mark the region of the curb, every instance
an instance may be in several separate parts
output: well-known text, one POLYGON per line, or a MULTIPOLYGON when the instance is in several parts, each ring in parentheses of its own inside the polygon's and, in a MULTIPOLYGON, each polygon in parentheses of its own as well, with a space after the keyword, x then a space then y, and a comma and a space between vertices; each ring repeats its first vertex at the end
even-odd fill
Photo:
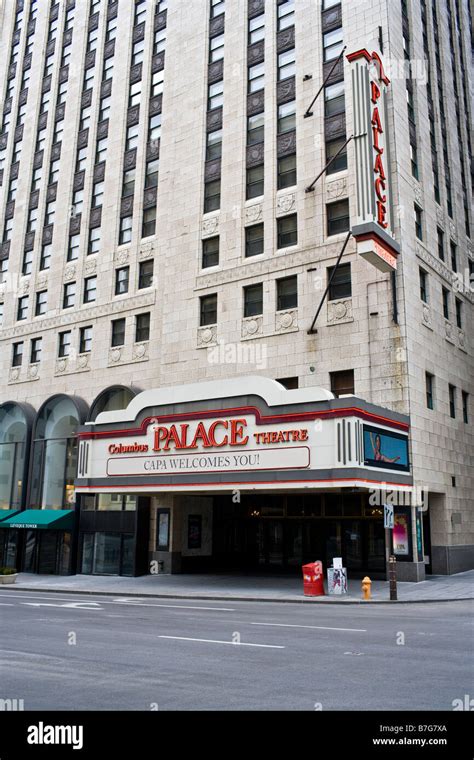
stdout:
POLYGON ((105 596, 121 596, 133 598, 150 599, 187 600, 233 602, 254 602, 294 604, 357 605, 366 605, 421 604, 459 602, 474 601, 472 597, 463 598, 421 599, 412 599, 391 601, 387 599, 366 601, 357 599, 344 601, 342 600, 304 597, 300 599, 288 599, 261 597, 246 597, 236 596, 228 597, 216 595, 209 596, 185 594, 146 594, 137 592, 103 591, 88 590, 40 589, 36 587, 18 587, 14 584, 10 584, 8 590, 13 591, 61 594, 67 594, 105 596))

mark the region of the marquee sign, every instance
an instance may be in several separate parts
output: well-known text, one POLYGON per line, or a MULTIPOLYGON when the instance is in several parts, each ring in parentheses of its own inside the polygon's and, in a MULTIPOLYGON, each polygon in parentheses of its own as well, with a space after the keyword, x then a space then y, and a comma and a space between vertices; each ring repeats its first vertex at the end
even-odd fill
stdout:
MULTIPOLYGON (((385 447, 392 436, 408 441, 408 424, 386 410, 376 413, 364 408, 365 402, 354 399, 358 405, 346 404, 348 399, 306 403, 313 390, 287 391, 274 381, 252 377, 259 393, 240 395, 231 405, 213 397, 183 404, 179 411, 163 402, 169 389, 158 389, 140 394, 131 402, 130 410, 102 414, 80 432, 77 492, 87 492, 103 489, 130 492, 142 487, 154 491, 184 488, 190 490, 221 489, 237 483, 267 488, 288 488, 297 485, 321 487, 323 483, 342 483, 356 487, 358 481, 389 481, 402 486, 409 482, 409 467, 397 478, 399 467, 388 461, 368 462, 364 448, 364 422, 370 422, 385 447), (283 403, 273 407, 269 403, 269 390, 276 390, 283 403), (154 392, 156 404, 150 403, 154 392)), ((212 393, 227 386, 245 388, 245 382, 225 381, 181 387, 196 395, 201 386, 212 387, 212 393)))
POLYGON ((387 132, 387 114, 386 97, 390 82, 385 73, 381 55, 375 51, 371 53, 366 49, 362 49, 346 56, 352 65, 352 83, 357 185, 357 222, 352 231, 357 243, 358 253, 381 271, 386 272, 396 270, 399 247, 393 236, 389 144, 387 132))

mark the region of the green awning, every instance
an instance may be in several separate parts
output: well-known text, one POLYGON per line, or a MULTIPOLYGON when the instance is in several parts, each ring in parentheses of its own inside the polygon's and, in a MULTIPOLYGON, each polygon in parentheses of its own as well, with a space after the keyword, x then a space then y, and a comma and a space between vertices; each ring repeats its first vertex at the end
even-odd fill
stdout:
POLYGON ((7 527, 23 529, 47 529, 72 530, 74 525, 74 510, 33 509, 35 510, 26 510, 19 512, 5 520, 1 523, 2 527, 7 527))
POLYGON ((20 510, 16 509, 3 509, 1 510, 0 511, 0 523, 5 520, 17 514, 20 510))

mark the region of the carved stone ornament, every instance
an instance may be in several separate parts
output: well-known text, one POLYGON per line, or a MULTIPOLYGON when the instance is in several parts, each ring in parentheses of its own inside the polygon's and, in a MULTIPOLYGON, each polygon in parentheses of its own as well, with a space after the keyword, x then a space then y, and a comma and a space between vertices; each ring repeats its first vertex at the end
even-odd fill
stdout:
POLYGON ((212 345, 216 343, 217 337, 217 324, 209 326, 198 328, 197 337, 197 347, 207 347, 212 345))
POLYGON ((296 204, 296 194, 294 193, 289 194, 277 197, 277 215, 284 215, 294 211, 296 204))
POLYGON ((245 208, 245 220, 246 224, 250 224, 259 222, 262 218, 263 214, 263 205, 260 203, 245 208))
POLYGON ((219 229, 219 216, 215 216, 204 220, 202 224, 202 236, 205 237, 213 235, 217 233, 219 229))

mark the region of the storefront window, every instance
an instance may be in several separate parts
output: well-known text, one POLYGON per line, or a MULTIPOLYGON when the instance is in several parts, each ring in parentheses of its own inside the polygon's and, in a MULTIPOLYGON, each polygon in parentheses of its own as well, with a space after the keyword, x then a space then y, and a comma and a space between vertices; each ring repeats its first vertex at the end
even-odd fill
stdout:
POLYGON ((0 509, 20 508, 23 483, 23 473, 25 465, 25 455, 27 447, 27 420, 21 407, 15 404, 6 404, 0 407, 0 509))
POLYGON ((16 562, 18 538, 18 530, 10 529, 0 530, 0 566, 4 567, 15 568, 16 566, 16 562))
POLYGON ((99 532, 95 533, 84 533, 82 540, 82 554, 81 573, 86 574, 119 575, 133 575, 134 553, 135 540, 133 534, 127 534, 99 532))
POLYGON ((103 412, 116 411, 126 409, 131 400, 134 398, 135 392, 129 388, 118 386, 104 390, 95 400, 92 404, 88 419, 90 421, 95 421, 96 417, 103 412))
POLYGON ((34 437, 32 479, 30 498, 30 507, 48 509, 74 509, 75 502, 74 483, 77 461, 77 446, 76 433, 80 423, 78 410, 72 399, 65 397, 56 397, 47 402, 39 413, 35 426, 34 437))

